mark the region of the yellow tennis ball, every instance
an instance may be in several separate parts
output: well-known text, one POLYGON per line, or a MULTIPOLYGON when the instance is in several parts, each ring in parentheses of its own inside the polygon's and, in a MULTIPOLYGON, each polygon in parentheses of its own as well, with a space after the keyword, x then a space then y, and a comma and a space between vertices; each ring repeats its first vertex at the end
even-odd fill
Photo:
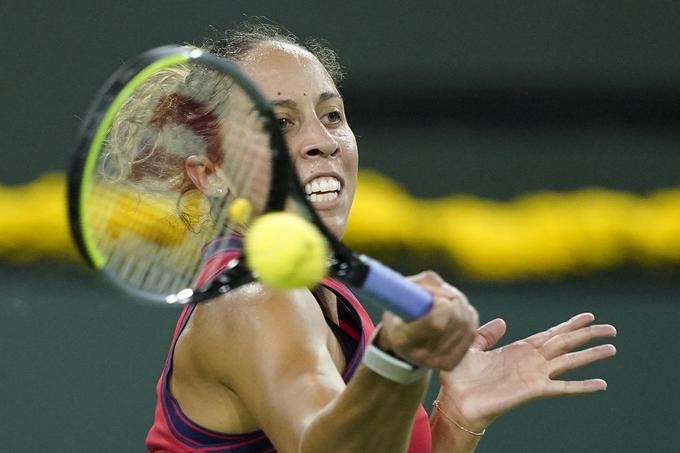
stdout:
POLYGON ((252 207, 251 203, 247 200, 243 198, 235 198, 230 204, 228 209, 229 217, 234 221, 239 224, 244 224, 249 223, 252 212, 252 207))
POLYGON ((276 289, 289 289, 315 286, 326 276, 328 268, 328 248, 325 240, 319 231, 308 221, 297 215, 285 212, 277 212, 263 215, 254 221, 246 236, 244 245, 247 261, 252 270, 257 273, 260 281, 276 289))

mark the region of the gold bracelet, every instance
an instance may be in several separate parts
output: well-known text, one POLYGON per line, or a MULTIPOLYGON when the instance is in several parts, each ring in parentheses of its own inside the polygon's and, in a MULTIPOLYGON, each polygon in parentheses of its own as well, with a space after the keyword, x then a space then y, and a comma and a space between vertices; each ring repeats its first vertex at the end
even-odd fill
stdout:
POLYGON ((479 432, 475 432, 466 428, 462 426, 458 423, 452 418, 444 412, 440 406, 439 400, 435 400, 433 403, 433 407, 437 409, 442 415, 460 429, 470 434, 478 437, 482 437, 486 432, 486 428, 479 432))

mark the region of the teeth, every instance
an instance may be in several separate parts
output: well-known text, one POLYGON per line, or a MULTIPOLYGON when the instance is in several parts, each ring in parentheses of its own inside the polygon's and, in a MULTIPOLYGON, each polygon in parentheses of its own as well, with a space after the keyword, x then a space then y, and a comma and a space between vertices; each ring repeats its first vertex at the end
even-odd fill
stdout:
POLYGON ((338 192, 328 192, 326 193, 312 193, 311 195, 307 195, 307 199, 312 202, 319 202, 330 201, 335 199, 338 198, 338 192))
POLYGON ((337 194, 341 189, 341 185, 339 180, 333 177, 320 177, 316 178, 305 185, 305 191, 308 196, 313 195, 329 195, 334 194, 333 199, 337 198, 337 194))

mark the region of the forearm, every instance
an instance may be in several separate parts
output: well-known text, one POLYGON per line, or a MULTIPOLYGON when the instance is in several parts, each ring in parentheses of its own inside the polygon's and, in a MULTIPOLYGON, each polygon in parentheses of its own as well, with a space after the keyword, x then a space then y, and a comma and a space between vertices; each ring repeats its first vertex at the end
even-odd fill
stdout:
POLYGON ((406 451, 408 444, 415 415, 427 387, 429 374, 411 384, 402 385, 380 376, 362 365, 344 390, 308 423, 302 438, 300 452, 355 452, 390 453, 406 451))

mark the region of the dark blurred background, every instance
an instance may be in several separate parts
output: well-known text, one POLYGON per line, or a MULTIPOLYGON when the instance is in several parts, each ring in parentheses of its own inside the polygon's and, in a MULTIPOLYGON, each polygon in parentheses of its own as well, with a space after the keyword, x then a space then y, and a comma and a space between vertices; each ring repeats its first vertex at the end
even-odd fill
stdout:
MULTIPOLYGON (((123 60, 157 44, 196 42, 249 16, 267 16, 302 36, 324 37, 338 50, 350 73, 343 87, 350 120, 359 140, 363 168, 372 168, 396 180, 417 197, 465 193, 504 202, 527 192, 601 187, 641 194, 679 185, 680 153, 680 3, 676 1, 576 0, 568 2, 447 1, 386 2, 162 1, 63 2, 0 0, 0 81, 2 128, 0 184, 27 183, 47 171, 67 169, 80 119, 98 86, 123 60)), ((152 417, 155 387, 178 311, 131 300, 74 263, 43 262, 30 265, 0 264, 0 421, 2 451, 139 452, 152 417)), ((484 320, 504 316, 509 326, 506 342, 548 327, 582 310, 618 327, 617 358, 591 367, 569 377, 603 377, 609 381, 609 391, 594 396, 536 402, 495 421, 479 448, 479 452, 629 452, 673 450, 678 429, 680 393, 676 385, 680 282, 680 268, 632 265, 595 273, 501 282, 472 280, 438 259, 393 252, 382 257, 406 273, 432 266, 466 292, 484 320)))

